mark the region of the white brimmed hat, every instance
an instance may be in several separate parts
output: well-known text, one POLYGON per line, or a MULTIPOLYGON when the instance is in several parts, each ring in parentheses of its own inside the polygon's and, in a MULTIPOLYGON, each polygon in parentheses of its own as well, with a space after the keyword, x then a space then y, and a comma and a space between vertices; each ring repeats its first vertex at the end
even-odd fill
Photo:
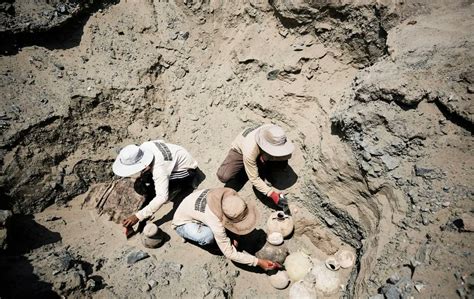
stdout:
POLYGON ((287 138, 285 133, 282 128, 276 125, 269 124, 271 125, 265 125, 260 127, 256 133, 255 138, 257 143, 261 149, 270 155, 275 157, 279 157, 291 155, 294 149, 294 145, 287 138))
POLYGON ((122 177, 126 177, 131 176, 136 173, 146 168, 153 160, 154 156, 152 152, 136 145, 132 144, 133 145, 128 145, 121 150, 112 166, 113 172, 117 175, 122 177))

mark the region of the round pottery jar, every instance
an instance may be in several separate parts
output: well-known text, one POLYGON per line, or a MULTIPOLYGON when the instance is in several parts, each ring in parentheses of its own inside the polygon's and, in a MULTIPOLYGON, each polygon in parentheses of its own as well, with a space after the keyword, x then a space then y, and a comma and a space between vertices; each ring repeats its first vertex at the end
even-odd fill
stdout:
POLYGON ((286 259, 284 263, 287 272, 289 276, 292 281, 297 281, 303 279, 307 273, 309 273, 312 267, 312 263, 311 258, 307 255, 301 252, 296 252, 289 255, 286 259))
POLYGON ((285 213, 281 211, 278 211, 271 214, 267 222, 267 233, 270 234, 274 232, 278 232, 281 233, 284 238, 290 235, 292 232, 294 228, 294 224, 292 216, 289 216, 285 214, 285 213))
POLYGON ((282 234, 278 232, 271 232, 267 237, 267 242, 271 244, 276 246, 281 245, 284 241, 282 234))
POLYGON ((339 270, 340 266, 340 265, 337 259, 336 258, 331 256, 332 257, 328 257, 325 262, 326 267, 330 270, 335 271, 339 270))
POLYGON ((349 268, 353 266, 355 260, 355 256, 354 255, 351 251, 345 250, 339 250, 335 255, 335 257, 339 264, 341 268, 349 268))
POLYGON ((145 226, 143 231, 141 240, 143 245, 148 248, 156 248, 160 246, 163 241, 163 239, 160 233, 161 230, 158 227, 158 226, 152 223, 150 223, 145 226))
POLYGON ((273 245, 269 242, 267 241, 262 249, 261 249, 254 255, 258 258, 261 259, 265 259, 269 260, 282 264, 285 260, 289 253, 287 246, 285 244, 277 245, 273 245))
POLYGON ((286 271, 278 271, 276 274, 269 276, 269 279, 272 286, 277 289, 284 289, 289 285, 290 281, 290 280, 286 271))

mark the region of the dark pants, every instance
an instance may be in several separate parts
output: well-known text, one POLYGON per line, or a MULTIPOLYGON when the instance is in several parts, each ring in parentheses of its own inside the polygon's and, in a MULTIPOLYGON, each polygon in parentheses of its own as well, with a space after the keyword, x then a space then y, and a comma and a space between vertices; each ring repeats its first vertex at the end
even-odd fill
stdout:
MULTIPOLYGON (((244 169, 243 156, 233 149, 231 149, 226 157, 220 166, 217 171, 217 175, 218 179, 228 187, 232 188, 238 191, 248 179, 244 169)), ((285 169, 288 165, 288 160, 280 161, 267 161, 263 163, 258 156, 257 161, 257 166, 260 178, 265 179, 272 180, 270 175, 272 171, 285 169)))
MULTIPOLYGON (((151 171, 147 171, 138 178, 136 180, 134 184, 134 188, 137 193, 145 197, 145 205, 152 199, 156 196, 155 189, 152 172, 151 171)), ((193 181, 196 175, 197 171, 194 169, 188 169, 189 175, 183 178, 177 179, 170 179, 169 184, 168 193, 170 196, 182 190, 193 187, 193 181)))
POLYGON ((236 178, 237 174, 241 173, 243 169, 244 171, 243 156, 237 152, 233 149, 231 149, 221 165, 217 171, 217 176, 219 180, 223 183, 227 183, 230 179, 236 178))

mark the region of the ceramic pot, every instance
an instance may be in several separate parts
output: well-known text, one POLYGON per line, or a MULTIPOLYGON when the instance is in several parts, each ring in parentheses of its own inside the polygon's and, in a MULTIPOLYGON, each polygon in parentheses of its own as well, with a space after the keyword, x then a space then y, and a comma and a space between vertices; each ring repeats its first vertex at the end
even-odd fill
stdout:
POLYGON ((274 233, 270 233, 267 238, 267 242, 271 244, 276 246, 281 245, 284 241, 282 234, 278 232, 272 232, 274 233))
POLYGON ((325 295, 328 296, 332 295, 336 293, 340 290, 340 271, 335 271, 328 269, 324 261, 313 260, 313 266, 310 273, 303 279, 307 280, 312 277, 314 277, 310 282, 314 280, 318 281, 314 288, 319 292, 321 292, 325 295))
POLYGON ((285 260, 284 264, 289 276, 292 281, 297 281, 303 279, 307 273, 311 270, 312 266, 312 262, 309 256, 301 252, 296 252, 289 255, 285 260))
POLYGON ((330 270, 335 271, 339 270, 340 266, 340 265, 336 258, 331 256, 332 257, 328 257, 325 262, 326 267, 330 270))
POLYGON ((143 245, 148 248, 155 248, 159 247, 162 243, 164 241, 162 237, 161 230, 155 224, 151 223, 148 223, 144 228, 141 239, 143 245))
POLYGON ((290 280, 286 271, 278 271, 276 274, 269 276, 269 279, 272 286, 277 289, 284 289, 289 285, 290 281, 290 280))
POLYGON ((292 299, 316 299, 317 297, 316 290, 315 292, 316 281, 300 280, 299 280, 292 285, 289 291, 289 298, 292 299))
POLYGON ((294 228, 294 224, 292 216, 287 215, 283 212, 282 211, 278 211, 271 214, 267 222, 267 233, 270 234, 274 232, 278 232, 282 234, 283 238, 289 236, 292 232, 294 228))
POLYGON ((335 255, 335 257, 339 264, 341 268, 349 268, 353 266, 355 259, 355 255, 351 252, 347 250, 339 250, 335 255))
POLYGON ((283 264, 285 260, 289 253, 287 246, 285 244, 277 245, 273 245, 267 242, 263 248, 259 250, 256 254, 256 257, 260 259, 265 259, 282 264, 283 264))

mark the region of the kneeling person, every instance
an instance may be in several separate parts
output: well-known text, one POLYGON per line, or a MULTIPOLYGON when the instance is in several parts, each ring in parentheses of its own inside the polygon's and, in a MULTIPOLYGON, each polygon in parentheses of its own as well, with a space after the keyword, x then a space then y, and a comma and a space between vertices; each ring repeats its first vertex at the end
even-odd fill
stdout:
POLYGON ((201 245, 206 245, 215 241, 222 252, 226 257, 238 263, 254 266, 259 266, 265 270, 269 270, 279 268, 279 264, 271 261, 257 258, 247 253, 239 252, 235 248, 226 233, 226 229, 237 235, 246 235, 254 230, 257 219, 257 213, 253 205, 245 203, 233 189, 227 188, 218 188, 214 189, 207 189, 194 192, 184 199, 176 211, 173 219, 172 224, 178 234, 182 237, 196 242, 201 245))
POLYGON ((122 177, 126 177, 139 176, 136 182, 142 182, 141 187, 143 193, 147 194, 151 194, 151 201, 143 208, 135 214, 130 216, 123 221, 123 227, 129 227, 152 216, 162 205, 168 201, 170 187, 185 182, 189 183, 195 175, 198 164, 195 159, 191 156, 187 150, 180 146, 164 142, 160 140, 145 142, 139 146, 134 144, 124 147, 120 152, 112 167, 115 174, 122 177))
POLYGON ((259 174, 259 165, 263 166, 269 162, 274 161, 286 162, 290 159, 294 149, 293 143, 287 139, 286 135, 282 128, 276 125, 270 124, 266 124, 261 126, 247 129, 241 132, 234 140, 230 150, 217 172, 218 179, 223 183, 227 183, 234 178, 244 169, 249 180, 256 189, 268 197, 272 199, 274 203, 283 208, 287 208, 287 201, 285 197, 281 195, 280 191, 274 189, 266 184, 259 174))

